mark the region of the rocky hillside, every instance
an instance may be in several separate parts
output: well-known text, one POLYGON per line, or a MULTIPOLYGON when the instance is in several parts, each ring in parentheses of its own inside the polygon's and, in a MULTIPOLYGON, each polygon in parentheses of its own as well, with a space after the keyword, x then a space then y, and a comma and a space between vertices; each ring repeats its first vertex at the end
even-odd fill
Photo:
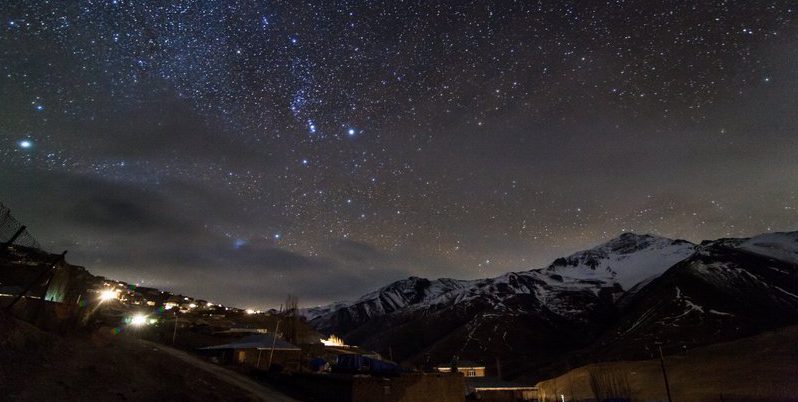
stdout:
POLYGON ((641 358, 652 357, 654 345, 660 342, 673 351, 710 343, 735 339, 798 322, 798 243, 798 232, 766 234, 749 239, 724 239, 702 243, 691 256, 675 265, 656 280, 624 296, 619 302, 620 316, 612 329, 606 333, 596 346, 599 355, 641 358))

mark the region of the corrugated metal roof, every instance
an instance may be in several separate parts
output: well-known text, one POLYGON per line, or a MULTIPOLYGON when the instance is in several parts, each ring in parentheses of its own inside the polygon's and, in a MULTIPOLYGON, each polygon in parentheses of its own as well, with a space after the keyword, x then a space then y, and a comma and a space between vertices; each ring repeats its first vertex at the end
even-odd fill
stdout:
POLYGON ((301 350, 300 348, 283 340, 277 339, 275 340, 271 334, 266 334, 262 335, 255 335, 242 338, 235 342, 201 348, 201 349, 206 350, 231 349, 271 349, 273 345, 275 350, 301 350))

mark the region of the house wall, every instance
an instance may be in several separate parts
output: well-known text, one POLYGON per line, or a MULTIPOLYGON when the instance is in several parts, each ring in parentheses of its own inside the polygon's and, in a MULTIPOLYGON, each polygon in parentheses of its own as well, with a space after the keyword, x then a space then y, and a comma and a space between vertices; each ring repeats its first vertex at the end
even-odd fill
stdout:
POLYGON ((462 373, 464 377, 485 377, 485 368, 483 367, 467 368, 469 367, 458 367, 458 372, 462 373))
MULTIPOLYGON (((485 367, 458 367, 456 370, 464 376, 473 378, 478 377, 486 377, 486 371, 485 367)), ((435 370, 442 373, 450 373, 452 368, 447 367, 439 367, 435 370)))
POLYGON ((70 277, 68 269, 63 263, 59 263, 53 272, 48 285, 45 295, 45 300, 47 301, 63 303, 68 301, 70 302, 73 300, 67 300, 67 285, 68 287, 70 277))
MULTIPOLYGON (((264 350, 252 349, 235 349, 233 356, 235 363, 260 369, 268 369, 269 363, 269 358, 271 351, 268 349, 264 350)), ((274 350, 272 361, 273 365, 278 364, 286 370, 293 371, 298 371, 300 367, 300 362, 301 350, 274 350)))

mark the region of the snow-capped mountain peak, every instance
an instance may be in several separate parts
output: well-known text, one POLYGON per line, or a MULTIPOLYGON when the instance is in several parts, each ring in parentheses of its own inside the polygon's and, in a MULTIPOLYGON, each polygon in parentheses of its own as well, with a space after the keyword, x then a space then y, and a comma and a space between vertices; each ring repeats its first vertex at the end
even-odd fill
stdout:
POLYGON ((626 291, 637 284, 650 278, 658 276, 668 268, 691 255, 695 250, 695 244, 682 240, 675 240, 653 235, 640 235, 632 233, 625 233, 620 236, 588 250, 578 252, 568 257, 558 258, 545 270, 564 276, 586 280, 596 280, 611 283, 618 283, 626 291))

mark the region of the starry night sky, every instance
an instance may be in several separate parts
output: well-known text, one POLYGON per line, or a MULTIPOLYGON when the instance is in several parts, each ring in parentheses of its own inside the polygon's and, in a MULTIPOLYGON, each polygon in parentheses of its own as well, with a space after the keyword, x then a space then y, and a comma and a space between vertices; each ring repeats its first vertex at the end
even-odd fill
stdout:
POLYGON ((245 307, 274 306, 292 292, 306 305, 354 297, 390 281, 410 276, 474 278, 543 266, 558 257, 630 231, 696 240, 798 229, 798 4, 792 1, 556 1, 126 1, 0 1, 0 198, 50 252, 70 249, 69 260, 99 274, 245 307))

